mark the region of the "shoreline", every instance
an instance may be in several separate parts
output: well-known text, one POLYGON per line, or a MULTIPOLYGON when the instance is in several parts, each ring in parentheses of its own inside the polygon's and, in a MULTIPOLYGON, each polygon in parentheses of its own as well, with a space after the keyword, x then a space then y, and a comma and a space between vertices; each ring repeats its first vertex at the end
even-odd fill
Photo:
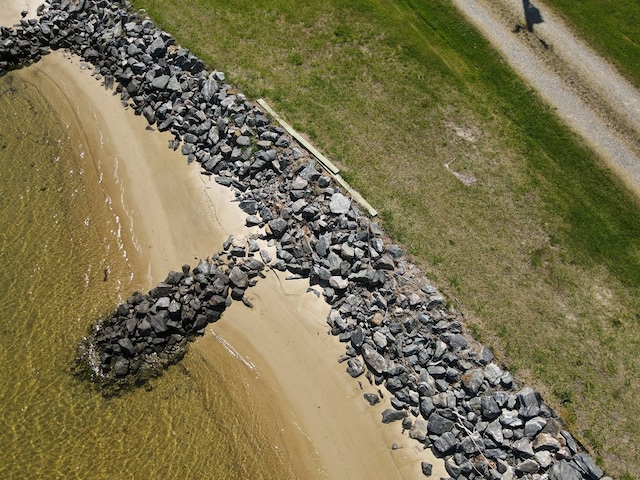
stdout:
MULTIPOLYGON (((358 430, 348 392, 333 389, 344 380, 333 374, 320 381, 316 377, 331 370, 325 347, 313 354, 317 341, 305 338, 303 319, 312 319, 310 333, 318 338, 322 327, 347 348, 337 363, 347 362, 346 371, 359 387, 364 400, 372 406, 383 400, 382 423, 409 433, 421 446, 407 452, 433 449, 419 461, 423 476, 440 475, 444 463, 449 474, 509 476, 549 471, 550 479, 565 478, 569 471, 583 472, 591 478, 603 478, 603 472, 572 437, 555 413, 530 386, 521 387, 494 359, 493 353, 465 332, 460 314, 447 306, 440 292, 370 218, 364 216, 300 148, 254 104, 226 82, 224 72, 207 72, 204 63, 147 20, 113 5, 61 4, 62 12, 67 11, 77 43, 68 44, 69 30, 54 34, 57 2, 52 11, 45 12, 40 24, 24 22, 16 31, 21 40, 6 42, 2 69, 38 60, 53 47, 64 45, 94 62, 110 87, 117 81, 120 104, 148 120, 147 130, 171 131, 174 137, 167 143, 191 162, 197 161, 208 177, 232 190, 238 209, 205 189, 209 202, 188 201, 189 214, 198 205, 215 204, 214 212, 235 212, 228 217, 254 226, 255 236, 233 235, 192 271, 172 272, 148 294, 135 294, 95 327, 91 336, 82 340, 82 369, 91 369, 106 389, 146 380, 158 368, 181 359, 186 342, 205 331, 235 299, 245 305, 235 324, 249 347, 274 382, 273 395, 279 394, 295 432, 301 427, 321 458, 325 473, 337 478, 365 478, 358 475, 393 477, 418 471, 418 462, 407 461, 407 470, 382 454, 404 448, 386 445, 383 435, 369 434, 374 422, 358 430), (309 279, 298 283, 307 295, 282 288, 279 276, 261 273, 266 264, 267 272, 289 272, 284 281, 309 279), (309 296, 308 281, 327 304, 303 305, 309 296), (320 417, 318 399, 326 396, 335 409, 320 417), (112 14, 113 23, 86 24, 83 19, 103 17, 112 14), (364 379, 387 390, 365 391, 364 380, 355 380, 366 372, 364 379), (363 458, 353 459, 364 440, 363 458), (257 275, 268 281, 254 289, 257 275), (106 41, 111 46, 107 54, 100 55, 106 41), (142 48, 129 43, 138 39, 142 48)), ((183 251, 183 239, 212 212, 197 215, 196 220, 182 216, 182 177, 163 170, 164 185, 153 175, 165 166, 132 143, 126 150, 140 170, 121 167, 132 185, 120 189, 124 212, 139 212, 149 254, 149 279, 154 278, 153 268, 183 251)), ((138 136, 135 124, 113 129, 125 143, 138 136)), ((253 369, 253 364, 231 346, 227 350, 253 369)), ((120 184, 120 160, 116 154, 114 182, 120 184)), ((95 104, 86 116, 97 118, 95 104)), ((98 128, 101 146, 104 131, 98 128)), ((217 218, 210 225, 221 225, 217 218)))
MULTIPOLYGON (((343 349, 336 339, 327 335, 326 317, 330 307, 306 291, 308 281, 284 282, 284 293, 272 273, 246 295, 257 305, 252 311, 237 303, 227 310, 220 321, 207 329, 207 335, 192 344, 191 351, 214 363, 211 352, 220 342, 211 333, 211 328, 244 357, 254 363, 262 381, 271 391, 280 410, 283 441, 291 459, 305 459, 295 470, 306 473, 300 478, 309 478, 313 470, 324 472, 317 478, 413 478, 420 473, 420 462, 427 460, 434 464, 434 474, 447 475, 441 462, 401 433, 401 425, 382 425, 379 415, 389 399, 373 408, 366 404, 355 380, 344 374, 344 366, 336 362, 343 349), (307 342, 314 336, 322 336, 321 341, 311 347, 307 342), (393 441, 402 448, 391 450, 393 441)), ((127 248, 138 255, 132 262, 142 265, 137 272, 141 288, 149 289, 164 278, 169 270, 177 270, 185 263, 195 266, 197 258, 203 258, 217 251, 229 234, 247 234, 240 209, 231 203, 233 192, 199 173, 197 165, 187 166, 185 156, 166 148, 171 135, 147 130, 145 120, 124 109, 112 91, 104 89, 87 68, 81 71, 79 59, 57 51, 50 54, 20 74, 38 71, 56 84, 74 110, 96 158, 102 157, 97 169, 103 173, 103 187, 112 199, 120 199, 119 209, 127 248)))

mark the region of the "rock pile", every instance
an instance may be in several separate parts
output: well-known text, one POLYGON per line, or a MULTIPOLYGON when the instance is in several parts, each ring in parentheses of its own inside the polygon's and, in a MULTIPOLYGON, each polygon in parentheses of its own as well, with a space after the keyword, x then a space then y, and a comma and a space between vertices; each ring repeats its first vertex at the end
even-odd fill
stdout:
POLYGON ((264 267, 264 263, 252 257, 237 260, 232 251, 227 262, 217 256, 213 259, 201 260, 192 272, 189 265, 183 266, 181 272, 170 272, 165 280, 147 294, 136 293, 120 305, 112 315, 96 323, 90 337, 82 339, 78 352, 78 373, 88 375, 102 386, 105 393, 110 394, 135 383, 142 384, 151 377, 159 375, 167 366, 180 360, 185 355, 187 343, 197 335, 202 335, 206 326, 218 320, 233 299, 243 301, 250 306, 244 295, 246 288, 254 284, 264 267))
MULTIPOLYGON (((135 294, 95 326, 91 336, 81 342, 79 358, 83 368, 104 385, 115 388, 144 381, 183 356, 187 342, 218 318, 234 299, 251 306, 243 292, 258 280, 265 267, 290 272, 292 278, 308 278, 332 308, 327 320, 329 331, 345 344, 345 353, 339 360, 354 379, 364 375, 375 388, 383 385, 391 395, 391 407, 382 414, 383 423, 400 421, 410 437, 444 458, 448 474, 455 479, 504 479, 519 478, 561 480, 606 478, 598 466, 582 450, 551 410, 531 388, 517 386, 511 374, 495 362, 492 353, 464 333, 459 315, 447 306, 443 297, 378 226, 360 211, 281 128, 271 123, 264 113, 226 83, 223 72, 207 72, 203 63, 142 15, 130 11, 126 2, 83 0, 52 0, 48 8, 38 8, 39 20, 22 20, 18 26, 0 29, 0 73, 37 60, 51 49, 66 48, 94 65, 94 75, 120 94, 121 102, 161 130, 173 133, 169 148, 180 149, 190 162, 198 162, 203 173, 235 191, 237 203, 258 236, 245 240, 230 238, 212 259, 202 261, 192 270, 186 265, 147 294, 135 294), (259 245, 267 240, 275 251, 275 258, 259 245)), ((373 405, 380 401, 382 390, 364 394, 364 400, 373 405)), ((423 473, 429 477, 432 467, 424 462, 423 473)))

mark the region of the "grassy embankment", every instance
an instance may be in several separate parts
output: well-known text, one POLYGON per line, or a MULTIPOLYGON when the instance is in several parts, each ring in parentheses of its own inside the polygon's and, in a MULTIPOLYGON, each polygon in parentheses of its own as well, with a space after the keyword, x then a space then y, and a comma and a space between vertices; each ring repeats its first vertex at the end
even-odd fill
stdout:
POLYGON ((134 0, 135 7, 144 8, 159 24, 213 67, 226 72, 229 80, 252 98, 263 97, 343 169, 346 177, 379 210, 386 230, 408 249, 424 270, 464 313, 469 327, 522 379, 533 383, 558 410, 611 474, 631 480, 640 469, 640 384, 635 380, 640 373, 640 220, 638 205, 613 176, 505 65, 478 33, 468 26, 446 1, 310 1, 268 0, 239 3, 229 0, 134 0), (477 178, 470 187, 462 183, 451 170, 477 178))
POLYGON ((611 61, 626 78, 638 88, 640 88, 640 6, 636 0, 585 0, 576 2, 572 0, 543 0, 572 24, 583 38, 603 56, 611 61))

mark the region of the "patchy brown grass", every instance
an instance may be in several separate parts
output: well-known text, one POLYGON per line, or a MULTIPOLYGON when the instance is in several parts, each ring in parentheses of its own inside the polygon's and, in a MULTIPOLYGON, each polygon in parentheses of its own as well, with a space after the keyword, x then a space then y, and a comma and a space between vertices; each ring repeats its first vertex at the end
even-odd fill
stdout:
POLYGON ((343 169, 344 175, 380 212, 383 226, 410 251, 422 268, 464 313, 468 326, 523 380, 531 382, 562 412, 572 428, 612 474, 632 479, 640 467, 640 385, 635 380, 640 372, 640 300, 640 217, 636 203, 602 165, 503 64, 487 44, 443 1, 424 2, 306 1, 269 0, 240 3, 224 0, 134 0, 135 5, 146 8, 152 17, 210 65, 225 72, 248 96, 266 98, 274 108, 343 169), (467 186, 453 172, 477 179, 467 186))

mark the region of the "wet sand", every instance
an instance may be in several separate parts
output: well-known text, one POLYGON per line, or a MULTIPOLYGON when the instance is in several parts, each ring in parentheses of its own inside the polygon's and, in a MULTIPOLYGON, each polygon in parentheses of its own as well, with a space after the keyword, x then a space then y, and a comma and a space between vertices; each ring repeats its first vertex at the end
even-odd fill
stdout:
MULTIPOLYGON (((249 309, 237 302, 227 310, 220 321, 208 328, 206 336, 193 343, 192 352, 213 363, 218 355, 229 355, 233 351, 273 403, 283 445, 290 457, 296 459, 296 471, 301 478, 364 479, 374 478, 397 479, 420 478, 420 461, 434 463, 433 478, 447 477, 442 463, 401 432, 400 424, 382 425, 380 412, 389 405, 387 396, 377 407, 368 407, 361 394, 378 390, 361 377, 362 386, 345 373, 345 365, 336 362, 345 347, 327 333, 326 317, 329 306, 307 290, 309 281, 286 281, 282 273, 268 272, 267 277, 246 293, 256 308, 249 309), (394 441, 400 448, 392 451, 394 441)), ((147 289, 164 279, 168 270, 177 270, 185 263, 195 266, 197 260, 217 252, 229 234, 249 234, 243 223, 244 215, 232 201, 232 193, 209 178, 200 175, 196 164, 188 166, 184 156, 167 148, 169 135, 145 129, 147 121, 122 107, 119 97, 104 89, 87 68, 82 71, 79 60, 55 51, 36 65, 22 71, 24 78, 42 82, 46 94, 65 100, 83 131, 88 150, 122 227, 122 240, 141 286, 147 289)), ((0 16, 0 24, 8 25, 7 20, 33 2, 0 1, 4 11, 0 16)))

